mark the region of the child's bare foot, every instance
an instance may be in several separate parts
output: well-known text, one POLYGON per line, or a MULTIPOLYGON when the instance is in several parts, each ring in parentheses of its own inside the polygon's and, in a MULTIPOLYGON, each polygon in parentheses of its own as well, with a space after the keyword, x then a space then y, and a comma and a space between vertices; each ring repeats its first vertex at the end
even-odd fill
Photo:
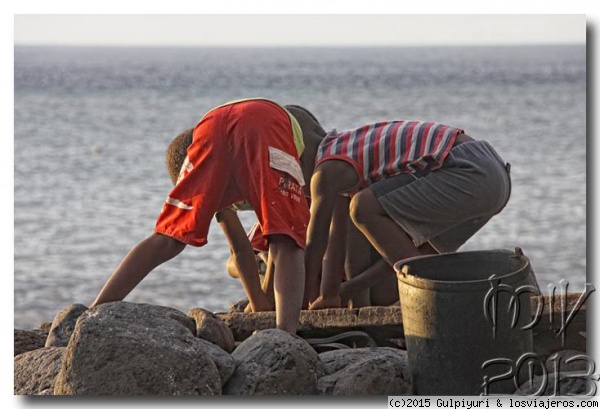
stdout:
POLYGON ((274 311, 275 309, 274 304, 271 303, 267 301, 266 302, 257 304, 256 302, 253 307, 251 303, 250 303, 245 307, 244 312, 247 313, 251 312, 268 311, 274 311))
POLYGON ((339 295, 333 296, 326 296, 320 295, 314 302, 309 304, 309 310, 325 309, 330 308, 341 308, 341 298, 339 295))

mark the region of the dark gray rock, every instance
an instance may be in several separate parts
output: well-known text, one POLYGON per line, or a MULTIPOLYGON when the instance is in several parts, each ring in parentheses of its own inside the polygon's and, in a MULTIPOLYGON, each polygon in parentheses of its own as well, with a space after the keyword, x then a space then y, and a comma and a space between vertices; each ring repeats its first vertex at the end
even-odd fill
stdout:
POLYGON ((238 346, 232 354, 236 362, 236 371, 224 388, 224 394, 231 395, 291 395, 316 394, 317 379, 324 374, 325 370, 316 352, 306 341, 299 337, 278 329, 268 329, 256 333, 238 346))
POLYGON ((406 395, 412 393, 412 386, 406 351, 390 348, 358 348, 354 349, 343 349, 321 353, 319 357, 326 367, 327 374, 318 380, 318 390, 320 394, 349 396, 356 395, 406 395))
POLYGON ((118 396, 171 395, 217 395, 221 393, 221 382, 219 373, 206 348, 206 343, 196 338, 194 320, 179 311, 161 306, 123 302, 115 302, 101 305, 85 312, 78 320, 68 346, 61 370, 56 379, 55 395, 114 395, 118 396))
POLYGON ((45 344, 46 347, 66 347, 73 332, 77 320, 88 308, 81 304, 72 304, 62 309, 55 317, 53 321, 47 338, 45 344))
POLYGON ((219 373, 222 385, 224 385, 230 378, 233 374, 236 366, 234 358, 220 347, 212 343, 202 339, 198 339, 199 344, 202 345, 204 350, 210 357, 215 364, 219 373))
POLYGON ((55 379, 60 370, 63 357, 66 351, 65 347, 53 347, 33 350, 19 355, 14 358, 14 395, 53 395, 55 379))
POLYGON ((232 332, 226 324, 212 312, 199 308, 195 308, 190 310, 187 315, 193 318, 196 324, 196 336, 217 345, 227 352, 231 353, 235 348, 235 340, 232 332))
POLYGON ((228 311, 231 312, 237 312, 242 313, 246 310, 245 309, 249 303, 249 299, 247 298, 243 298, 232 304, 230 306, 228 311))
POLYGON ((40 330, 32 330, 14 329, 14 356, 16 356, 23 353, 41 348, 43 348, 45 343, 47 334, 40 330))

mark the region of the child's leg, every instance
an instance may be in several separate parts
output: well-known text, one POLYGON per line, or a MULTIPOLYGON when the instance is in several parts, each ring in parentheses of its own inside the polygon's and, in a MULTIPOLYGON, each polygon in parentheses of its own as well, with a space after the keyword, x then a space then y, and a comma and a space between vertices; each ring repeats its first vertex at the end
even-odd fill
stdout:
POLYGON ((388 273, 380 282, 370 288, 370 299, 371 305, 378 306, 389 306, 397 303, 399 299, 398 280, 393 271, 392 267, 385 263, 385 267, 388 273))
MULTIPOLYGON (((349 283, 371 266, 370 244, 366 237, 361 233, 353 223, 349 220, 348 233, 348 238, 345 265, 345 270, 348 276, 349 283)), ((369 294, 369 283, 365 283, 359 287, 354 287, 354 291, 348 294, 352 309, 370 305, 369 294)))
POLYGON ((343 307, 340 295, 340 287, 344 277, 345 261, 347 249, 349 217, 348 212, 349 202, 347 198, 340 196, 337 200, 333 214, 325 256, 321 263, 322 269, 320 288, 320 295, 314 302, 309 305, 309 309, 314 309, 337 308, 343 307))
POLYGON ((371 305, 380 306, 388 306, 397 302, 399 298, 398 283, 398 279, 392 266, 389 265, 376 251, 371 245, 371 254, 372 268, 374 267, 379 269, 379 278, 373 281, 370 287, 369 296, 371 305))
POLYGON ((286 235, 274 234, 269 237, 269 251, 275 265, 276 269, 274 280, 274 286, 276 310, 276 322, 277 328, 287 331, 291 333, 296 333, 301 309, 304 290, 304 252, 295 242, 295 241, 286 235))
MULTIPOLYGON (((375 261, 369 269, 362 274, 366 276, 372 275, 377 278, 369 280, 370 286, 370 299, 371 305, 380 306, 388 306, 397 302, 399 298, 398 283, 398 279, 393 268, 377 253, 377 257, 372 257, 372 261, 375 261)), ((421 255, 439 254, 428 242, 418 247, 418 250, 421 255)))
POLYGON ((132 249, 113 273, 104 286, 90 307, 90 308, 103 303, 122 300, 141 282, 146 275, 156 267, 179 254, 185 248, 185 244, 165 235, 154 233, 142 241, 132 249))
POLYGON ((391 267, 399 260, 415 256, 422 255, 408 234, 391 218, 388 215, 375 196, 370 188, 365 188, 353 197, 350 208, 350 214, 353 222, 391 267))

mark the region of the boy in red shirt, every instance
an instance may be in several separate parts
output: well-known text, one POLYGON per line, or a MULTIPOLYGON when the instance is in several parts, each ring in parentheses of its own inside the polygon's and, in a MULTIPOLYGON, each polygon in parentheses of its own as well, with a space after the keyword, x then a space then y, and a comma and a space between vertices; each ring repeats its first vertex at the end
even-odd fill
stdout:
POLYGON ((206 244, 210 221, 215 214, 220 213, 220 224, 230 243, 243 284, 248 294, 253 311, 267 310, 273 308, 260 286, 252 247, 244 233, 243 240, 237 230, 239 220, 233 211, 220 212, 237 203, 246 202, 253 208, 269 242, 269 255, 279 270, 274 279, 277 328, 296 333, 305 284, 304 251, 309 213, 302 186, 311 179, 317 148, 325 132, 307 111, 297 107, 287 110, 275 102, 263 99, 252 99, 232 102, 216 108, 207 113, 192 131, 192 140, 175 186, 165 202, 153 233, 133 248, 113 273, 91 306, 122 299, 154 268, 179 254, 187 245, 200 246, 206 244))

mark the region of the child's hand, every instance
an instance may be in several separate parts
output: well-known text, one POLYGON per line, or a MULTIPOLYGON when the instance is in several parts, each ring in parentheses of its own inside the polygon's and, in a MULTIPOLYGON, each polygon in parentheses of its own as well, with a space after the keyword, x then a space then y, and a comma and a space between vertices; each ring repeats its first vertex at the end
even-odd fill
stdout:
POLYGON ((244 312, 245 313, 257 312, 264 311, 275 311, 275 307, 271 302, 267 301, 263 302, 258 305, 255 304, 255 308, 253 308, 251 303, 250 303, 245 307, 244 312))
POLYGON ((341 298, 339 295, 333 296, 325 296, 321 295, 312 303, 309 303, 309 310, 325 309, 330 308, 341 308, 341 298))

